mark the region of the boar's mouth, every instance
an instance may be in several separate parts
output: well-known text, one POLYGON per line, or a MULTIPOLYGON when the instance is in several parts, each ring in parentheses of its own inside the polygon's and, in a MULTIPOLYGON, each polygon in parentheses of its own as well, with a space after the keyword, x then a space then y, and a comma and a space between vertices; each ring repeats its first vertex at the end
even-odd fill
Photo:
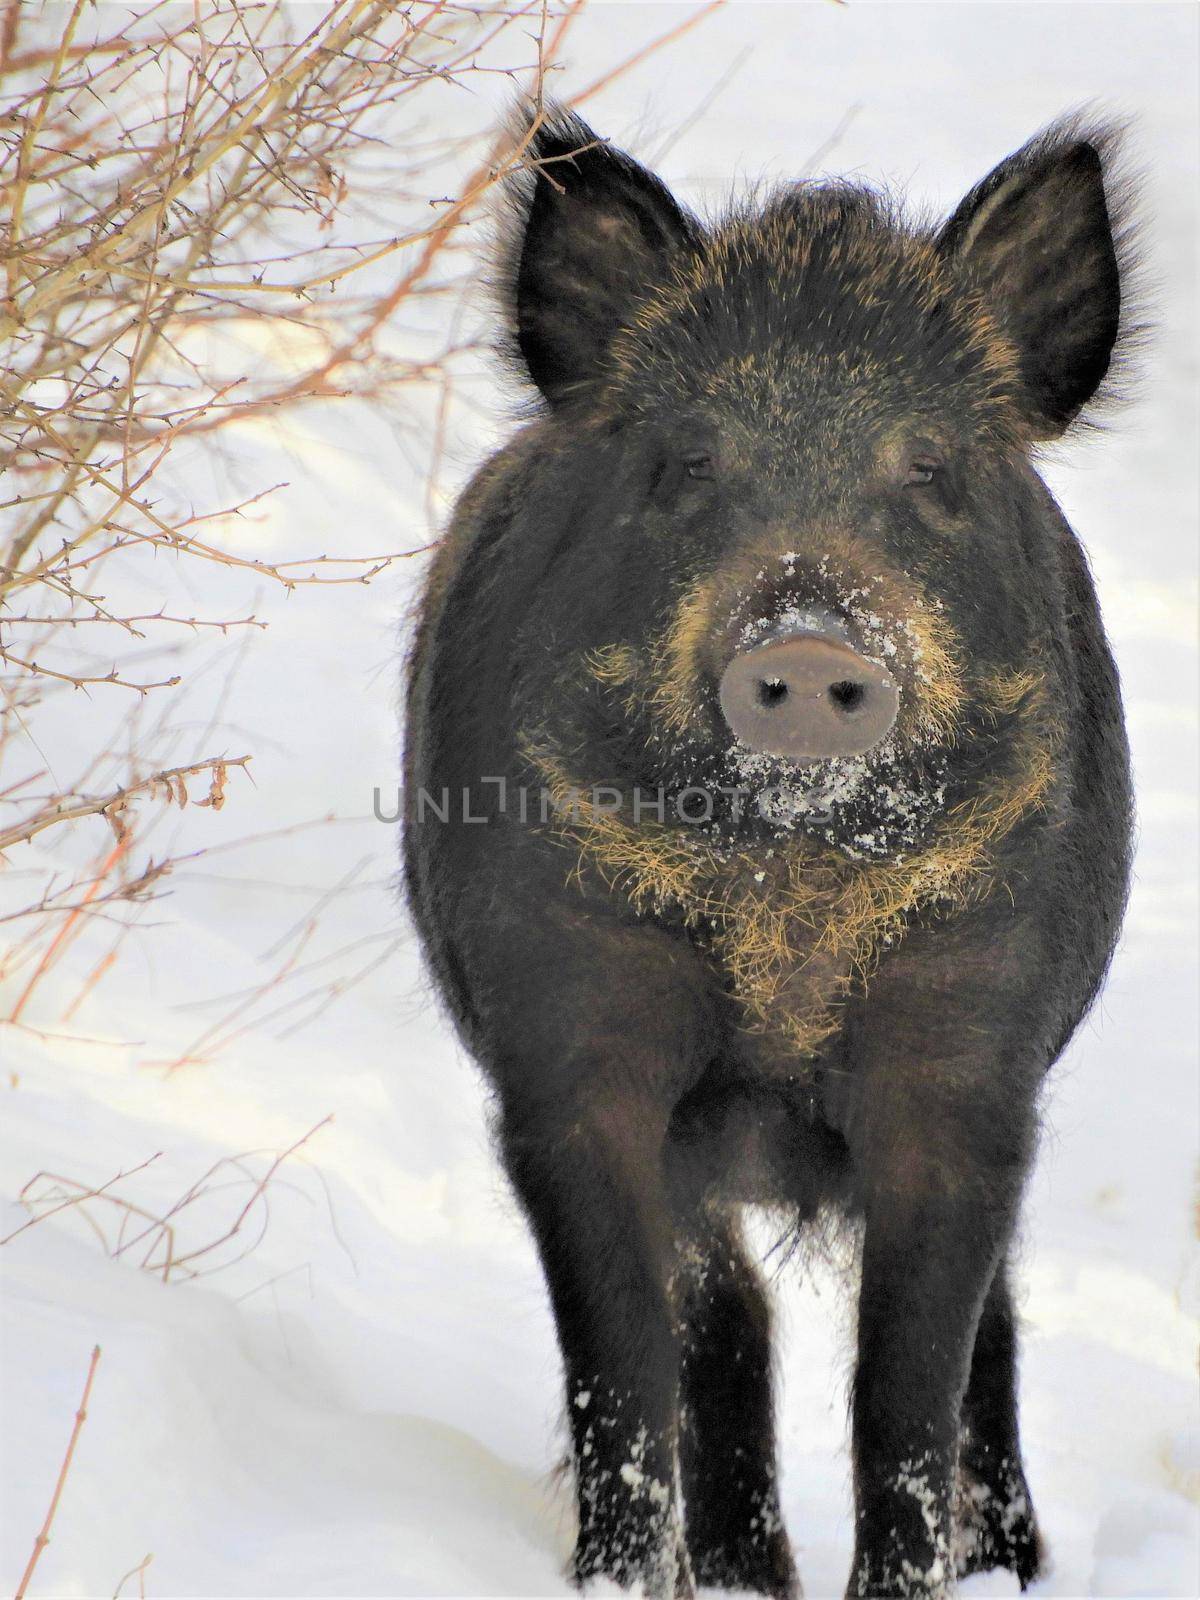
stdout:
POLYGON ((825 531, 813 555, 790 554, 781 530, 773 550, 758 544, 715 572, 699 575, 672 608, 671 621, 645 653, 630 645, 609 645, 591 655, 587 671, 602 686, 615 723, 639 725, 647 742, 646 782, 674 791, 697 785, 716 795, 700 824, 713 838, 731 841, 758 834, 808 836, 852 859, 898 859, 924 847, 943 814, 991 782, 1028 717, 1038 718, 1031 699, 1040 674, 967 667, 961 642, 941 606, 907 575, 867 565, 854 541, 825 531), (812 737, 812 706, 825 733, 833 723, 837 739, 812 737), (805 714, 788 721, 797 704, 805 714))
POLYGON ((787 551, 782 530, 774 553, 759 545, 722 570, 700 579, 682 600, 655 662, 659 676, 654 708, 664 719, 664 740, 682 736, 681 748, 699 749, 725 732, 724 765, 750 797, 749 808, 771 831, 806 833, 852 857, 886 856, 918 847, 945 804, 949 754, 969 718, 969 694, 954 631, 920 587, 902 574, 867 569, 860 548, 831 532, 822 535, 818 553, 802 556, 787 551))
MULTIPOLYGON (((753 751, 733 738, 717 755, 712 719, 701 712, 706 679, 715 700, 723 662, 690 646, 713 641, 711 594, 697 588, 648 659, 630 644, 610 644, 588 654, 585 670, 602 691, 613 722, 640 724, 647 736, 649 761, 637 779, 650 793, 705 793, 711 806, 700 815, 667 813, 695 845, 702 833, 715 850, 735 849, 766 827, 768 838, 817 841, 853 861, 903 861, 926 848, 947 815, 1001 792, 1026 795, 1030 749, 1049 748, 1041 673, 1034 668, 969 673, 958 670, 954 636, 937 617, 926 627, 927 611, 905 625, 909 637, 872 607, 867 616, 880 624, 873 637, 860 618, 847 619, 811 604, 737 620, 736 636, 724 647, 725 668, 740 653, 801 635, 828 634, 847 648, 853 638, 883 672, 895 664, 900 711, 886 735, 863 753, 803 759, 753 751)), ((763 675, 767 701, 778 698, 769 676, 763 675)), ((582 776, 563 784, 586 790, 582 776)), ((831 690, 854 680, 836 678, 831 690)), ((544 770, 544 750, 534 763, 544 770)))
POLYGON ((866 564, 860 544, 827 530, 811 555, 789 551, 787 530, 780 530, 772 540, 749 546, 723 568, 700 576, 678 601, 670 625, 651 651, 654 712, 663 736, 703 741, 727 733, 730 759, 759 756, 793 768, 856 758, 891 744, 899 750, 924 751, 953 744, 969 712, 970 690, 957 635, 939 606, 909 577, 866 564), (816 709, 806 716, 802 701, 816 709))

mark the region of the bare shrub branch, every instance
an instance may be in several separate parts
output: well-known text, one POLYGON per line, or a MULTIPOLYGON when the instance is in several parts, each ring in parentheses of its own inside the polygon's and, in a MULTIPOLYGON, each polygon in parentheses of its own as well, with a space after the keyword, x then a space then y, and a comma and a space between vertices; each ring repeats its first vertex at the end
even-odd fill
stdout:
POLYGON ((155 673, 128 667, 130 644, 159 634, 266 627, 256 608, 191 617, 175 605, 129 604, 107 578, 117 561, 138 563, 153 583, 154 562, 196 562, 277 586, 366 584, 413 551, 259 553, 252 515, 269 488, 233 503, 195 507, 175 462, 181 444, 203 436, 208 450, 250 421, 333 398, 401 409, 447 376, 461 346, 398 342, 388 323, 423 297, 461 292, 466 273, 454 240, 465 217, 522 152, 488 154, 454 197, 443 194, 460 146, 434 105, 486 70, 540 79, 579 3, 339 0, 313 7, 260 6, 247 0, 200 0, 195 6, 97 7, 4 7, 0 17, 0 413, 0 717, 0 872, 13 870, 17 851, 98 815, 113 825, 119 843, 67 882, 54 881, 2 918, 27 930, 0 965, 0 976, 34 965, 7 1020, 18 1021, 32 992, 85 919, 146 898, 171 868, 146 856, 139 829, 152 798, 187 801, 187 779, 206 772, 213 784, 200 806, 220 809, 227 773, 250 758, 168 755, 128 738, 124 754, 88 747, 89 713, 79 712, 83 771, 39 797, 38 733, 54 690, 167 696, 186 683, 186 667, 155 673))
MULTIPOLYGON (((458 380, 474 352, 461 311, 477 265, 467 228, 494 186, 524 163, 541 111, 544 83, 585 0, 329 0, 293 7, 234 0, 124 7, 73 3, 59 6, 0 5, 0 586, 0 874, 57 870, 65 842, 94 815, 121 821, 124 843, 0 912, 0 924, 22 928, 22 943, 0 958, 0 978, 35 967, 8 1019, 17 1020, 41 978, 84 924, 153 896, 172 863, 149 858, 144 833, 155 817, 145 801, 171 779, 244 765, 173 745, 132 719, 119 746, 97 739, 91 700, 171 703, 189 688, 189 655, 177 649, 168 670, 149 670, 134 644, 268 626, 258 594, 235 595, 238 580, 286 594, 301 586, 366 585, 427 547, 265 552, 257 520, 287 485, 258 485, 232 503, 193 503, 196 455, 244 463, 249 428, 333 403, 366 405, 429 453, 427 518, 436 520, 436 478, 458 380), (456 132, 449 111, 491 76, 506 76, 530 98, 535 124, 522 139, 456 132), (49 714, 74 717, 81 770, 52 777, 49 792, 33 792, 52 767, 38 741, 49 714), (190 575, 214 597, 201 617, 163 594, 190 575)), ((709 0, 583 92, 593 94, 716 8, 709 0)))
POLYGON ((141 1173, 157 1161, 161 1152, 95 1187, 47 1170, 37 1173, 23 1187, 18 1198, 31 1212, 30 1218, 0 1241, 1 1247, 50 1217, 71 1211, 86 1223, 112 1259, 127 1257, 165 1282, 195 1279, 229 1267, 254 1253, 269 1225, 269 1189, 283 1165, 334 1119, 327 1115, 284 1150, 271 1152, 251 1151, 218 1160, 165 1210, 156 1210, 117 1192, 116 1186, 141 1173), (217 1231, 197 1243, 184 1246, 179 1238, 182 1223, 209 1216, 213 1196, 229 1195, 237 1207, 217 1231), (266 1159, 264 1170, 256 1171, 253 1163, 266 1159))
POLYGON ((74 1423, 64 1458, 61 1465, 48 1511, 42 1527, 36 1538, 28 1563, 16 1590, 14 1600, 24 1600, 35 1568, 50 1538, 50 1531, 61 1499, 65 1484, 87 1411, 96 1370, 101 1356, 101 1349, 98 1345, 93 1349, 81 1400, 75 1416, 74 1423))

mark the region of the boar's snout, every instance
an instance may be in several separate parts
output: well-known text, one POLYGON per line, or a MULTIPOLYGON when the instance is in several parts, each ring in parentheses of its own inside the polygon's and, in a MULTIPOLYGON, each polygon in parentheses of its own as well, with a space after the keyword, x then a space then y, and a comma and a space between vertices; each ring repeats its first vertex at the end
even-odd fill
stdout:
POLYGON ((754 753, 809 761, 864 754, 889 733, 898 713, 899 693, 893 677, 881 666, 865 658, 841 639, 825 632, 802 632, 775 639, 737 654, 726 669, 719 684, 722 713, 740 744, 754 753))

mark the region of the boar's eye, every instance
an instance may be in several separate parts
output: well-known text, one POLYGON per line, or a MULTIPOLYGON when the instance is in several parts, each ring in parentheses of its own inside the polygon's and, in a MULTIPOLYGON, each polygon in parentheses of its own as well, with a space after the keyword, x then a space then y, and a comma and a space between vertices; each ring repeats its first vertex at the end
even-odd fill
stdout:
POLYGON ((914 458, 909 464, 905 481, 907 486, 923 486, 931 484, 942 469, 942 462, 935 457, 928 455, 921 455, 914 458))
POLYGON ((695 451, 684 455, 682 459, 688 476, 694 479, 711 480, 715 478, 716 474, 715 462, 713 457, 710 453, 703 451, 695 451))

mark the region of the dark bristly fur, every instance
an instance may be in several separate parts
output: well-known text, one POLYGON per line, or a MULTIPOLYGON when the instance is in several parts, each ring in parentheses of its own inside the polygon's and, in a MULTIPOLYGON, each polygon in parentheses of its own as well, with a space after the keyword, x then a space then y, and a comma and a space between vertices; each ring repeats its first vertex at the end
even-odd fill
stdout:
POLYGON ((433 567, 410 663, 405 861, 408 897, 441 993, 496 1093, 499 1147, 540 1249, 563 1356, 580 1524, 572 1569, 670 1597, 703 1582, 787 1597, 800 1592, 775 1484, 769 1304, 739 1237, 739 1207, 756 1200, 792 1210, 798 1227, 837 1213, 862 1229, 862 1276, 852 1408, 856 1509, 851 1595, 946 1595, 962 1573, 1005 1566, 1030 1583, 1042 1551, 1018 1442, 1015 1327, 1006 1263, 1035 1141, 1038 1089, 1099 990, 1127 893, 1131 799, 1119 690, 1083 552, 1034 468, 1033 451, 1091 413, 1129 328, 1122 297, 1126 229, 1112 180, 1112 134, 1067 120, 1002 162, 939 229, 909 223, 887 198, 852 184, 796 184, 709 227, 684 211, 653 176, 561 112, 536 128, 501 263, 511 356, 542 394, 542 410, 471 482, 433 567), (901 693, 895 730, 867 756, 804 766, 746 756, 722 720, 716 689, 731 656, 798 606, 837 616, 858 650, 888 664, 901 693), (672 807, 689 786, 709 796, 712 814, 693 824, 672 807), (611 786, 617 804, 568 803, 597 784, 611 786))

